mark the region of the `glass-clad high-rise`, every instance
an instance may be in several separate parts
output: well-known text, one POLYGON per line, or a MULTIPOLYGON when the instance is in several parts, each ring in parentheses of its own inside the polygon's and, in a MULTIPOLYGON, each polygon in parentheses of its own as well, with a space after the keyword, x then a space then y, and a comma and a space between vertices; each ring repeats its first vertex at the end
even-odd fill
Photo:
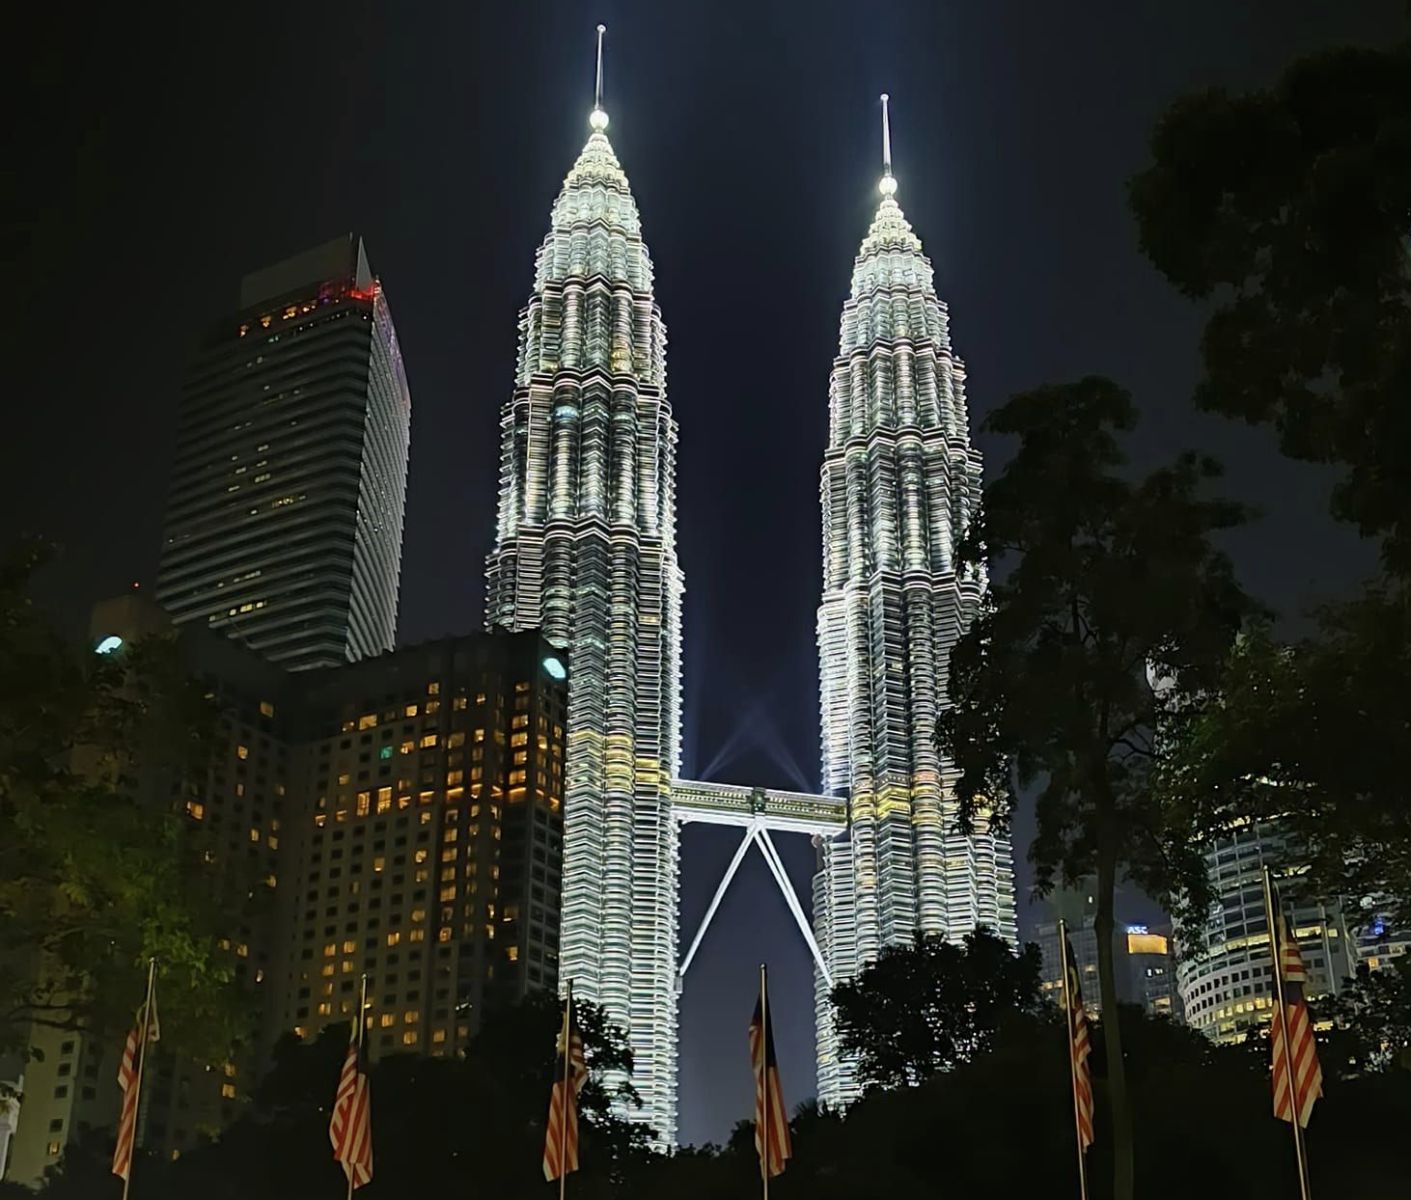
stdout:
POLYGON ((391 650, 395 638, 410 428, 410 393, 387 301, 358 238, 350 234, 244 278, 239 310, 210 330, 188 370, 178 429, 157 584, 157 598, 178 623, 202 622, 291 670, 330 666, 391 650))
MULTIPOLYGON (((821 476, 824 588, 819 614, 823 791, 849 798, 848 833, 823 843, 814 893, 816 933, 835 981, 854 975, 884 948, 926 933, 957 938, 983 924, 1013 941, 1017 936, 1008 840, 984 831, 966 837, 955 829, 954 766, 939 756, 936 721, 947 702, 949 652, 974 618, 986 584, 983 569, 958 563, 955 550, 975 514, 981 492, 981 461, 970 442, 964 366, 951 349, 947 306, 936 296, 932 266, 896 200, 888 145, 879 207, 857 254, 830 382, 830 430, 821 476)), ((856 1094, 850 1071, 838 1059, 826 989, 819 981, 818 1001, 820 1100, 838 1105, 856 1094)))
POLYGON ((553 206, 549 231, 537 254, 533 292, 521 316, 515 387, 503 410, 498 535, 488 563, 487 623, 512 629, 540 627, 551 641, 568 648, 572 670, 569 702, 559 979, 626 1027, 635 1061, 633 1081, 644 1102, 638 1117, 652 1124, 662 1144, 674 1143, 676 1127, 676 1025, 677 827, 671 811, 671 783, 679 764, 682 575, 675 546, 675 471, 677 428, 666 394, 666 332, 653 293, 653 271, 630 186, 606 135, 607 117, 599 106, 592 111, 590 136, 553 206))

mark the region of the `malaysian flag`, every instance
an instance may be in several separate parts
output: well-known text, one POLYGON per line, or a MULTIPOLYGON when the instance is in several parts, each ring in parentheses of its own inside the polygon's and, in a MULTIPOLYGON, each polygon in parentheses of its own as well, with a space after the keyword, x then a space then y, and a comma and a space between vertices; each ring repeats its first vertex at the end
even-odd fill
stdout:
POLYGON ((1080 979, 1071 945, 1064 933, 1067 976, 1064 992, 1075 1118, 1079 1148, 1084 1151, 1094 1141, 1093 1128, 1094 1105, 1091 1073, 1088 1061, 1091 1051, 1091 1040, 1082 995, 1080 979))
POLYGON ((772 1033, 772 1016, 768 1005, 766 976, 762 968, 760 993, 749 1028, 750 1051, 755 1084, 755 1143, 760 1159, 762 1173, 768 1178, 782 1173, 791 1154, 790 1134, 772 1033))
POLYGON ((373 1174, 373 1158, 370 1107, 370 1082, 361 1065, 360 1022, 364 1019, 360 1008, 359 1017, 354 1021, 348 1049, 338 1083, 329 1129, 334 1158, 342 1165, 351 1190, 365 1185, 371 1181, 373 1174))
POLYGON ((1305 996, 1307 973, 1296 942, 1291 936, 1281 913, 1278 918, 1277 956, 1282 983, 1282 1006, 1275 1004, 1270 1027, 1273 1067, 1274 1113, 1278 1119, 1293 1122, 1296 1113, 1299 1127, 1307 1128, 1315 1100, 1321 1095, 1322 1079, 1311 1020, 1305 996))
POLYGON ((154 979, 149 978, 148 998, 138 1010, 134 1024, 126 1039, 117 1076, 122 1096, 117 1136, 111 1172, 128 1182, 135 1148, 142 1068, 145 1057, 143 1042, 150 1045, 159 1041, 160 1031, 155 999, 154 979))
POLYGON ((579 1169, 578 1096, 588 1078, 584 1044, 577 1022, 570 988, 565 1004, 563 1021, 556 1043, 556 1064, 543 1153, 543 1169, 546 1180, 555 1181, 579 1169))

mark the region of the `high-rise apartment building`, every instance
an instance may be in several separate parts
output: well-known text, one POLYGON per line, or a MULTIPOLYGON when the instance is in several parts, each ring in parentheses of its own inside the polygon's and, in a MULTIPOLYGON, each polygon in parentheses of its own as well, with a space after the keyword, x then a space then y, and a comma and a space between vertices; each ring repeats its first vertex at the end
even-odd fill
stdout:
POLYGON ((299 762, 286 824, 290 861, 281 898, 283 931, 272 1027, 309 1035, 326 1025, 353 1019, 361 974, 368 974, 373 1023, 367 1041, 373 1055, 410 1050, 444 1056, 464 1046, 485 1008, 557 985, 567 660, 535 632, 469 635, 413 646, 376 659, 304 676, 292 728, 299 762))
POLYGON ((392 649, 395 634, 410 426, 410 394, 387 300, 358 238, 348 235, 245 278, 237 311, 210 330, 189 367, 180 414, 157 585, 158 599, 178 623, 200 622, 293 670, 329 666, 392 649))
MULTIPOLYGON (((556 985, 568 659, 533 632, 449 638, 335 668, 291 673, 197 624, 177 631, 186 663, 205 683, 219 714, 209 764, 199 778, 175 789, 166 774, 144 774, 138 783, 151 803, 177 806, 209 870, 210 895, 227 919, 218 948, 253 1016, 257 1038, 228 1063, 197 1065, 160 1043, 150 1060, 139 1127, 142 1145, 163 1154, 178 1154, 229 1123, 263 1070, 277 1036, 348 1021, 361 973, 369 975, 369 1052, 454 1053, 475 1030, 485 1009, 556 985)), ((119 1042, 36 1028, 24 1077, 6 1178, 34 1183, 86 1127, 112 1127, 117 1119, 119 1042)), ((113 654, 140 637, 170 631, 170 615, 135 594, 96 607, 92 643, 113 654)))
MULTIPOLYGON (((821 685, 823 791, 849 799, 849 832, 822 842, 814 921, 835 981, 853 976, 889 945, 908 942, 921 933, 957 938, 982 925, 1013 941, 1017 935, 1009 841, 983 827, 969 837, 956 830, 955 767, 940 756, 936 744, 937 718, 946 705, 950 651, 973 619, 987 583, 982 569, 957 562, 957 547, 974 517, 981 495, 981 462, 970 442, 964 365, 951 348, 947 308, 935 292, 932 265, 896 201, 886 124, 880 204, 855 261, 829 392, 830 429, 821 477, 824 583, 818 621, 821 685)), ((818 990, 819 1097, 827 1104, 845 1103, 857 1094, 849 1069, 839 1060, 825 992, 818 990)))
POLYGON ((676 1134, 678 829, 671 806, 672 781, 679 768, 682 573, 676 555, 675 484, 677 425, 666 395, 666 332, 653 293, 653 271, 630 186, 606 134, 608 118, 599 103, 590 116, 591 133, 552 207, 550 229, 536 256, 534 291, 522 313, 515 387, 503 410, 498 536, 488 563, 487 623, 493 628, 541 629, 551 642, 569 648, 573 669, 569 708, 560 976, 626 1028, 634 1059, 633 1082, 642 1099, 640 1118, 669 1146, 676 1134))

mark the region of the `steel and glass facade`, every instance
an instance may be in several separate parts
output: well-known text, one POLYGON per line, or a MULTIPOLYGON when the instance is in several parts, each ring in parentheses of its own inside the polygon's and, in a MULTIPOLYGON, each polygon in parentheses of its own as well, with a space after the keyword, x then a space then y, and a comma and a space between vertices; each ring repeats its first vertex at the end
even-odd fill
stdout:
POLYGON ((410 428, 410 393, 388 304, 358 238, 349 235, 245 278, 240 310, 209 332, 189 368, 179 422, 157 586, 158 599, 178 623, 202 622, 291 670, 330 666, 391 650, 395 638, 410 428))
POLYGON ((541 629, 553 643, 568 648, 572 669, 568 714, 560 977, 626 1027, 635 1061, 633 1081, 644 1103, 637 1117, 651 1124, 663 1145, 676 1136, 678 827, 671 810, 672 780, 679 769, 682 577, 675 546, 675 477, 677 426, 666 396, 666 332, 653 293, 653 271, 628 181, 606 136, 607 115, 595 109, 591 134, 552 208, 550 229, 536 256, 534 290, 520 317, 516 380, 502 416, 502 449, 497 539, 488 562, 487 622, 492 628, 541 629))
MULTIPOLYGON (((820 843, 820 867, 814 890, 817 936, 837 981, 855 975, 885 947, 928 934, 958 938, 980 925, 1017 940, 1010 847, 1007 839, 983 830, 965 837, 955 829, 954 768, 936 749, 937 718, 946 704, 949 653, 975 616, 987 583, 982 568, 957 562, 956 548, 975 515, 981 495, 981 457, 970 443, 963 363, 951 352, 947 307, 936 295, 931 264, 897 202, 891 172, 882 179, 882 200, 855 262, 830 383, 830 433, 821 476, 824 588, 819 614, 823 791, 849 798, 849 832, 820 843)), ((851 1073, 837 1053, 826 990, 818 988, 817 1001, 820 1100, 838 1106, 856 1095, 851 1073)))

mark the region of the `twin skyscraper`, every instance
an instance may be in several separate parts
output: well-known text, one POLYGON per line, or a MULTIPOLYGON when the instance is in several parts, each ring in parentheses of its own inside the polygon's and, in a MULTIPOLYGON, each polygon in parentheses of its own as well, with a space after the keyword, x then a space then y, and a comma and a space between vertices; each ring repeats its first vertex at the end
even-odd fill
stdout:
MULTIPOLYGON (((598 88, 589 137, 552 207, 550 229, 536 256, 533 293, 521 316, 514 392, 503 409, 498 531, 488 564, 487 624, 516 630, 538 628, 568 652, 570 673, 559 983, 602 1005, 628 1029, 643 1112, 664 1145, 676 1141, 679 827, 701 805, 702 785, 680 785, 683 574, 677 558, 675 470, 679 428, 667 396, 665 331, 637 204, 609 140, 603 103, 600 28, 598 88)), ((936 750, 936 720, 946 703, 949 654, 982 602, 984 572, 957 561, 956 550, 980 503, 981 463, 969 437, 964 365, 951 351, 947 308, 936 296, 931 265, 896 200, 884 101, 884 164, 880 204, 856 258, 829 387, 830 431, 822 469, 823 595, 818 615, 823 790, 840 815, 835 827, 818 826, 818 872, 813 888, 820 1101, 841 1104, 857 1093, 834 1038, 826 985, 854 975, 884 948, 926 933, 958 938, 981 924, 1016 939, 1011 856, 1006 838, 981 830, 966 837, 954 828, 953 768, 936 750)), ((766 797, 738 824, 771 827, 766 797)), ((776 828, 798 830, 798 820, 781 818, 776 828)))

